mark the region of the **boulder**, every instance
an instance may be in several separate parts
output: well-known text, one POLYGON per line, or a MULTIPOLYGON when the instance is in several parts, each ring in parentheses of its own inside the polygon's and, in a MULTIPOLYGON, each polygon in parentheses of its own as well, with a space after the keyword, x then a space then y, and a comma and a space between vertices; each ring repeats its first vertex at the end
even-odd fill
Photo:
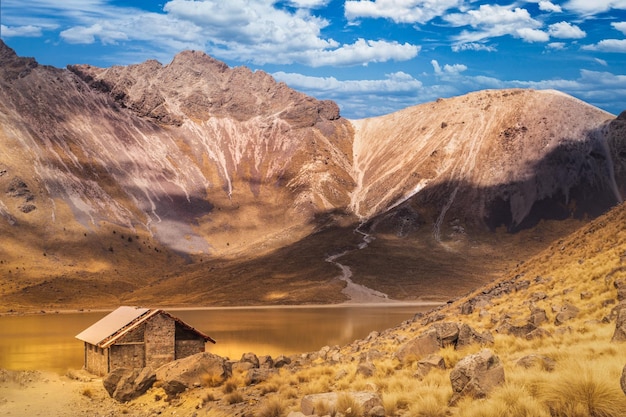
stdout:
POLYGON ((260 362, 259 359, 256 354, 252 353, 253 352, 249 352, 243 354, 240 360, 240 362, 244 363, 248 363, 252 364, 254 368, 258 368, 260 366, 260 362))
POLYGON ((455 346, 458 339, 459 333, 459 326, 457 323, 449 322, 444 322, 442 323, 437 323, 431 326, 436 332, 440 347, 450 346, 451 345, 455 346))
POLYGON ((620 380, 620 383, 622 391, 626 394, 626 366, 624 366, 620 380))
POLYGON ((556 366, 556 361, 546 356, 533 354, 522 357, 516 363, 516 365, 527 369, 534 367, 538 367, 542 369, 550 372, 554 370, 556 366))
POLYGON ((253 385, 262 382, 266 381, 269 377, 277 373, 276 369, 260 368, 252 368, 246 372, 245 383, 247 385, 253 385))
POLYGON ((492 334, 490 332, 486 331, 482 333, 478 333, 475 329, 465 323, 460 326, 458 338, 456 344, 457 349, 467 346, 471 344, 490 345, 494 343, 494 339, 492 334))
POLYGON ((231 375, 231 369, 226 359, 209 352, 203 352, 191 356, 168 363, 157 369, 156 374, 157 379, 163 388, 169 396, 174 396, 185 390, 201 383, 203 379, 208 376, 213 380, 224 380, 231 375))
POLYGON ((282 368, 283 366, 291 364, 291 360, 289 357, 282 355, 280 355, 276 357, 274 361, 274 367, 277 368, 282 368))
POLYGON ((459 361, 450 373, 450 379, 453 391, 453 395, 450 401, 451 406, 455 404, 463 397, 468 396, 475 398, 485 398, 490 391, 495 387, 505 382, 505 377, 504 370, 498 357, 490 349, 484 349, 479 352, 465 357, 459 361))
POLYGON ((540 308, 535 308, 531 310, 530 318, 529 316, 528 322, 534 325, 535 326, 539 326, 544 323, 548 322, 548 318, 545 310, 540 308))
POLYGON ((498 327, 496 331, 503 334, 506 333, 517 337, 524 338, 530 333, 538 328, 532 323, 528 322, 522 325, 513 325, 509 322, 505 321, 498 327))
MULTIPOLYGON (((320 411, 330 411, 330 415, 334 415, 333 411, 342 413, 346 410, 337 410, 337 402, 340 394, 335 392, 327 392, 329 393, 312 394, 304 396, 301 401, 301 410, 304 415, 308 416, 315 415, 320 411)), ((362 408, 363 415, 370 415, 370 412, 377 407, 383 406, 382 399, 377 393, 364 391, 346 393, 362 408)))
POLYGON ((445 369, 445 362, 443 356, 432 354, 417 362, 417 370, 414 376, 418 378, 423 378, 433 369, 445 369))
POLYGON ((143 394, 153 385, 156 380, 155 371, 151 368, 147 367, 142 369, 116 368, 103 379, 103 385, 111 397, 120 402, 126 402, 138 397, 143 394))
POLYGON ((404 345, 395 353, 395 357, 402 362, 407 362, 420 359, 430 354, 437 352, 441 347, 440 341, 436 330, 431 330, 413 339, 404 345))
POLYGON ((622 342, 626 341, 626 308, 622 308, 617 311, 616 326, 613 336, 611 340, 614 342, 622 342))
POLYGON ((370 362, 366 362, 359 364, 356 371, 356 374, 359 374, 365 377, 370 377, 374 375, 376 371, 376 368, 374 364, 370 362))
POLYGON ((558 326, 564 324, 565 322, 574 318, 578 315, 579 311, 577 307, 573 305, 568 303, 561 307, 555 318, 554 324, 558 326))
POLYGON ((626 300, 626 278, 619 278, 615 280, 613 284, 617 291, 617 299, 618 301, 622 301, 626 300))

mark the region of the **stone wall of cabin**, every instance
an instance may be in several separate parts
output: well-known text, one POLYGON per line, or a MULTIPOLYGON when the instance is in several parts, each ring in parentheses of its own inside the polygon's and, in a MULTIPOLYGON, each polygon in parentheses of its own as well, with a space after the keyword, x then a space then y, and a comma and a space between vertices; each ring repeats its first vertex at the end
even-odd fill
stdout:
POLYGON ((146 362, 145 357, 144 336, 146 324, 142 324, 136 328, 119 338, 110 348, 109 372, 119 367, 139 368, 143 368, 146 362))
POLYGON ((149 366, 155 369, 165 364, 175 360, 175 320, 164 314, 159 314, 149 319, 145 324, 144 336, 145 346, 145 366, 149 366))
POLYGON ((181 359, 205 351, 205 340, 201 336, 178 323, 176 323, 175 335, 176 339, 175 346, 175 359, 181 359))
POLYGON ((97 375, 101 376, 106 375, 109 371, 108 367, 108 363, 109 351, 90 344, 85 342, 84 345, 85 365, 85 369, 90 372, 97 375))

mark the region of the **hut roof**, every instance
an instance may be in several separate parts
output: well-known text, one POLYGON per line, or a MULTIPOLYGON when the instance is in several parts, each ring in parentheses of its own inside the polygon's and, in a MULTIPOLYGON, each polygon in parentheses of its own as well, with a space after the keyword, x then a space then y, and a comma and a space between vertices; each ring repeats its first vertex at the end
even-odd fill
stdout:
POLYGON ((149 319, 158 314, 164 314, 174 319, 177 323, 201 337, 206 341, 217 343, 212 338, 195 329, 177 318, 162 310, 137 307, 121 306, 76 336, 76 338, 83 341, 102 348, 106 348, 115 343, 118 339, 149 319))

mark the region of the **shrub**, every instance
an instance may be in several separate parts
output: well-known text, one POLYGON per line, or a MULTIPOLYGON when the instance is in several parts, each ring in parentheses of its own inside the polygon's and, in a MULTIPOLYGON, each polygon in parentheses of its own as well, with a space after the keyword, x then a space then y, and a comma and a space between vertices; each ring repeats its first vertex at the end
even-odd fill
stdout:
POLYGON ((232 405, 233 404, 240 403, 244 401, 243 395, 239 392, 238 391, 234 391, 225 396, 224 398, 226 402, 227 403, 232 405))
POLYGON ((285 414, 287 406, 284 401, 277 397, 272 397, 262 404, 257 413, 257 417, 281 417, 285 414))
POLYGON ((363 409, 359 403, 349 394, 345 393, 342 393, 338 395, 336 407, 337 411, 341 413, 346 417, 361 417, 364 413, 363 409))
POLYGON ((544 382, 540 388, 540 397, 549 408, 553 417, 580 417, 584 416, 599 417, 620 417, 626 415, 626 397, 619 387, 616 379, 607 378, 607 374, 602 372, 593 373, 590 369, 584 369, 579 366, 571 366, 568 370, 560 373, 557 378, 552 378, 544 382))

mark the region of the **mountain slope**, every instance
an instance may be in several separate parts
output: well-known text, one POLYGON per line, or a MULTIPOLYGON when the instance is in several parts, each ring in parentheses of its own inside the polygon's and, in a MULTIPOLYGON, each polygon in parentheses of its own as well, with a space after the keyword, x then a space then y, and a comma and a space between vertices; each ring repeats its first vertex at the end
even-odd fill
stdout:
POLYGON ((351 295, 340 292, 349 279, 405 300, 433 296, 439 300, 469 290, 523 257, 535 253, 552 239, 563 236, 620 201, 626 189, 625 121, 555 91, 510 90, 486 91, 417 106, 388 116, 356 121, 343 119, 335 103, 305 96, 259 71, 229 67, 201 52, 183 51, 167 65, 152 61, 126 67, 99 68, 76 64, 65 70, 41 66, 29 58, 21 58, 0 41, 0 229, 4 239, 0 252, 0 304, 7 306, 111 306, 122 302, 187 304, 200 302, 208 304, 338 302, 351 295))

